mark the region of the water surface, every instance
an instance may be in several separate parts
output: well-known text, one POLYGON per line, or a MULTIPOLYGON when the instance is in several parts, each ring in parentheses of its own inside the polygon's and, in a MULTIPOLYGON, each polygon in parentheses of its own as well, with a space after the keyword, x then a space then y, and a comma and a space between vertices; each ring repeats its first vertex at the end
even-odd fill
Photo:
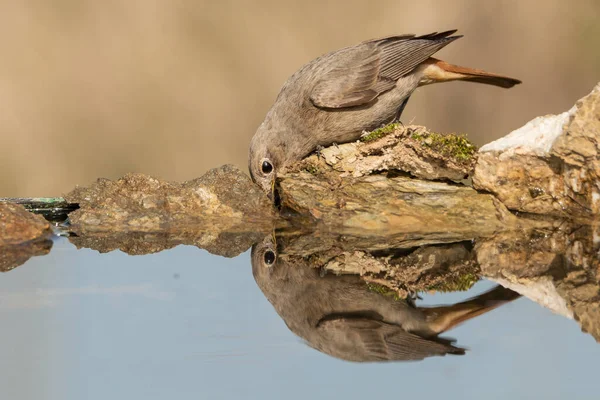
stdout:
MULTIPOLYGON (((0 314, 4 323, 0 333, 0 383, 4 399, 103 399, 112 398, 143 399, 232 399, 236 398, 277 399, 332 398, 361 399, 382 397, 467 399, 575 398, 597 399, 597 362, 600 358, 600 347, 593 337, 582 332, 578 324, 523 297, 467 322, 444 334, 457 340, 456 344, 470 350, 463 356, 431 357, 419 362, 357 363, 340 360, 313 349, 290 331, 256 284, 252 274, 249 251, 231 259, 216 256, 193 246, 180 246, 154 254, 130 256, 118 251, 103 254, 87 249, 78 250, 65 238, 55 238, 50 255, 32 258, 22 266, 0 275, 0 314)), ((482 280, 466 292, 426 295, 417 304, 441 304, 457 302, 492 288, 496 283, 482 280)))

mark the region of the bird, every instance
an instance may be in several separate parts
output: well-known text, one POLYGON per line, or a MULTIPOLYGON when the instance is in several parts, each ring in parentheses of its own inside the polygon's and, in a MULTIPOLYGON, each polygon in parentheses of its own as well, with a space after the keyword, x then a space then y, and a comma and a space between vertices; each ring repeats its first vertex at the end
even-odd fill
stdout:
POLYGON ((416 88, 429 84, 459 80, 510 88, 522 81, 476 69, 453 65, 430 56, 463 35, 453 35, 458 30, 454 29, 439 33, 435 32, 424 35, 405 34, 369 40, 325 54, 307 63, 287 79, 269 110, 250 141, 248 163, 251 177, 272 200, 277 173, 293 162, 298 161, 321 147, 357 140, 365 132, 399 120, 409 98, 416 88))
POLYGON ((318 269, 303 257, 293 258, 278 255, 273 236, 267 236, 263 241, 255 244, 251 251, 252 272, 256 283, 290 330, 312 348, 335 358, 351 362, 372 362, 417 361, 433 356, 464 355, 466 349, 454 345, 454 340, 438 336, 463 322, 483 314, 519 297, 517 292, 498 286, 474 298, 453 305, 434 307, 417 307, 411 301, 399 300, 371 291, 359 275, 322 275, 318 269))

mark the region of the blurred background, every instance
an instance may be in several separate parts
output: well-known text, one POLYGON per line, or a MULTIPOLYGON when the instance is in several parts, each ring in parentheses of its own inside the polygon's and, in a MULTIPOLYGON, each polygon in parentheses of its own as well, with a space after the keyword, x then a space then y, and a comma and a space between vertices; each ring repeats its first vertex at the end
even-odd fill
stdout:
POLYGON ((524 83, 511 90, 459 82, 421 88, 410 100, 402 121, 425 125, 438 131, 466 133, 478 146, 499 137, 539 115, 565 111, 600 80, 600 4, 598 0, 495 1, 483 2, 464 0, 391 0, 371 1, 357 0, 288 2, 279 0, 230 1, 186 0, 73 0, 31 1, 0 1, 0 197, 27 196, 59 196, 77 185, 87 185, 99 177, 115 179, 127 172, 141 172, 177 182, 197 177, 213 167, 232 162, 246 171, 248 143, 287 77, 305 63, 326 52, 378 36, 405 33, 422 34, 456 28, 466 36, 443 49, 437 56, 449 62, 483 69, 521 79, 524 83))

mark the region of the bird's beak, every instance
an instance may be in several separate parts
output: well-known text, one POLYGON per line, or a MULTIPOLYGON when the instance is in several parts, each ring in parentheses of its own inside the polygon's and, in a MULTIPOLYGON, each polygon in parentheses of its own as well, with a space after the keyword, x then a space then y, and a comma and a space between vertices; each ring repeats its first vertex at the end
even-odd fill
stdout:
POLYGON ((270 189, 267 195, 271 202, 274 202, 275 200, 275 184, 276 180, 274 176, 273 179, 271 181, 270 189))
POLYGON ((276 241, 277 241, 275 233, 275 231, 274 229, 271 233, 271 240, 273 247, 275 250, 277 249, 277 245, 276 241))

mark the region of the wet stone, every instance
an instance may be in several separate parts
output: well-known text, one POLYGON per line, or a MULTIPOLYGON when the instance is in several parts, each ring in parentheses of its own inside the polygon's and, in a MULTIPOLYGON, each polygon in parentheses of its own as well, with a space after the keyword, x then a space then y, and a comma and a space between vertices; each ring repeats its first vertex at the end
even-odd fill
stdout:
POLYGON ((207 228, 217 226, 219 231, 243 223, 263 224, 273 217, 272 205, 262 191, 239 169, 231 165, 226 165, 209 171, 202 177, 182 183, 169 182, 145 175, 133 173, 116 180, 100 179, 88 187, 78 187, 64 197, 70 203, 78 203, 80 208, 68 216, 76 229, 151 231, 174 229, 182 226, 204 224, 207 228))

